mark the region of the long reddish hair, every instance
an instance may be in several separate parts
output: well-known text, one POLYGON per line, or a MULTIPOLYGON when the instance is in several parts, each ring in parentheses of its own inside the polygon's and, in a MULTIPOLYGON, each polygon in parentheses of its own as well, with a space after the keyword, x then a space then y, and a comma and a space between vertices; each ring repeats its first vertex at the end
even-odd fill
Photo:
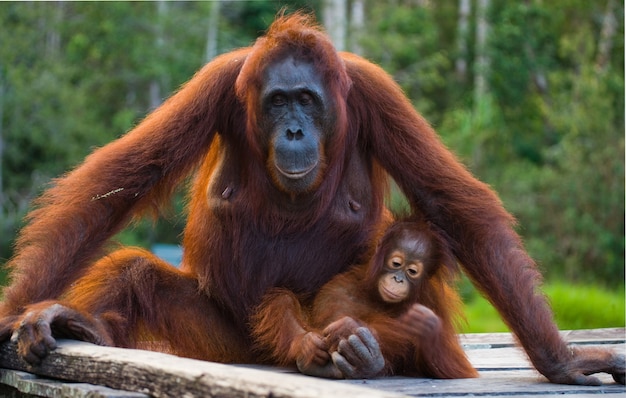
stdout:
MULTIPOLYGON (((431 223, 419 221, 397 221, 391 224, 379 241, 374 255, 369 265, 366 276, 368 285, 372 291, 376 291, 376 285, 385 265, 385 257, 400 238, 408 235, 410 239, 423 240, 425 244, 429 246, 427 258, 423 261, 428 264, 425 276, 419 279, 424 283, 435 274, 442 276, 447 275, 452 276, 458 272, 458 267, 456 259, 446 244, 444 239, 434 226, 431 223)), ((417 301, 418 297, 414 295, 410 300, 412 303, 417 301)), ((414 289, 414 292, 420 292, 422 289, 414 289)))
MULTIPOLYGON (((274 63, 289 57, 311 64, 320 77, 330 103, 326 104, 328 125, 333 131, 325 131, 326 140, 324 150, 326 168, 315 194, 318 199, 312 208, 310 217, 299 217, 299 220, 306 220, 310 223, 315 221, 327 207, 335 194, 344 169, 349 161, 351 148, 356 144, 357 134, 348 134, 348 124, 346 100, 352 83, 347 73, 344 62, 325 33, 312 15, 299 12, 289 15, 282 14, 271 25, 265 35, 256 40, 245 60, 235 84, 236 95, 246 108, 246 141, 258 164, 250 169, 250 174, 259 173, 264 167, 265 159, 267 155, 261 145, 263 132, 259 130, 260 94, 267 69, 274 63)), ((265 180, 265 175, 250 175, 251 181, 265 180)))

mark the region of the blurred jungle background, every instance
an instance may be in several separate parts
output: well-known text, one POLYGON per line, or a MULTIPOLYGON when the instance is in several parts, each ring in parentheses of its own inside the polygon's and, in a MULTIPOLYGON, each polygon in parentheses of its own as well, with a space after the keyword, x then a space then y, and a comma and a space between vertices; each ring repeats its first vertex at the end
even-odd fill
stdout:
MULTIPOLYGON (((519 219, 519 232, 547 278, 545 288, 557 315, 557 323, 563 329, 624 326, 624 3, 617 0, 394 0, 322 0, 314 1, 108 2, 0 2, 0 264, 5 264, 31 201, 55 178, 73 167, 95 147, 102 146, 130 129, 215 55, 249 44, 264 31, 280 8, 312 10, 329 32, 338 48, 358 53, 383 66, 400 83, 417 108, 434 125, 444 141, 476 175, 498 191, 507 209, 519 219)), ((175 198, 172 213, 157 223, 141 221, 117 236, 122 243, 154 248, 157 244, 177 244, 184 224, 184 193, 175 198)), ((459 286, 467 304, 468 331, 506 331, 494 310, 462 279, 459 286)), ((401 205, 401 198, 393 197, 392 204, 401 205)), ((0 283, 7 283, 5 270, 0 283)))

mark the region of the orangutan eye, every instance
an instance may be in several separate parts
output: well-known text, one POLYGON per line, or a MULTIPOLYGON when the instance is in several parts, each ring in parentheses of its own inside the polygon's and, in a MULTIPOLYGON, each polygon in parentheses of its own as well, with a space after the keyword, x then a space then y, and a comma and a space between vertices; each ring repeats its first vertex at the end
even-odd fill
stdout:
POLYGON ((286 104, 286 99, 283 95, 277 94, 278 95, 274 95, 271 100, 273 106, 282 106, 286 104))
POLYGON ((310 104, 313 102, 313 98, 310 94, 306 93, 302 93, 299 98, 299 101, 301 105, 305 106, 310 104))
POLYGON ((406 267, 406 275, 411 279, 418 279, 423 271, 424 265, 420 262, 416 263, 412 263, 406 267))
POLYGON ((389 263, 392 268, 398 268, 402 267, 403 263, 402 259, 398 257, 394 257, 392 258, 391 258, 389 263))

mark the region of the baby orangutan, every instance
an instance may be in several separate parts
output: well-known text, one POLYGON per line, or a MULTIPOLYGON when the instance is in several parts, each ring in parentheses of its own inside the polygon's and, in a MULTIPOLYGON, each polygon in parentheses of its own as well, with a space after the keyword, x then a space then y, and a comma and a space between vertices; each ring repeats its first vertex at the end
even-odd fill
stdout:
MULTIPOLYGON (((258 317, 254 319, 256 330, 268 332, 256 334, 261 347, 267 347, 289 335, 298 335, 289 348, 289 355, 278 359, 284 365, 296 365, 302 373, 324 377, 351 378, 355 371, 354 366, 367 348, 354 343, 359 339, 379 343, 382 354, 375 372, 368 377, 397 374, 441 378, 464 378, 477 376, 459 343, 454 328, 454 317, 459 309, 460 299, 450 284, 456 265, 454 258, 439 235, 430 224, 419 222, 397 221, 390 226, 381 239, 369 263, 354 266, 346 272, 338 275, 322 287, 311 305, 286 313, 282 335, 269 333, 269 320, 258 317)), ((284 313, 284 303, 302 302, 291 293, 277 288, 264 297, 264 306, 275 306, 276 313, 284 313)))

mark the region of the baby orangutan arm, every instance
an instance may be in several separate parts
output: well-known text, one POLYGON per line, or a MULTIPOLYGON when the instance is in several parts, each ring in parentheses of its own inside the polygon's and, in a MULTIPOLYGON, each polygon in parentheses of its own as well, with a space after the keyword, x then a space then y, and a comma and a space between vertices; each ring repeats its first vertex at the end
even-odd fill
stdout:
POLYGON ((260 347, 282 366, 296 366, 301 373, 313 376, 329 378, 343 378, 341 371, 335 366, 331 359, 326 342, 316 331, 310 329, 306 322, 306 316, 297 297, 292 292, 285 289, 274 289, 265 295, 260 305, 252 318, 253 335, 260 347), (278 320, 275 314, 281 314, 282 319, 278 320))

